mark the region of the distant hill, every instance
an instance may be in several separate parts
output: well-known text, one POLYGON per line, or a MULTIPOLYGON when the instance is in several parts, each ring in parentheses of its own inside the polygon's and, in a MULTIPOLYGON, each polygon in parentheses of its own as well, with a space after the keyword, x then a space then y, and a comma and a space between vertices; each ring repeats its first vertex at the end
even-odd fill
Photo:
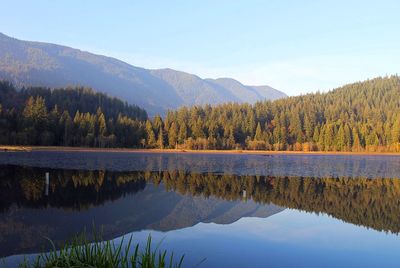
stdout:
POLYGON ((135 105, 128 104, 115 97, 111 98, 105 94, 96 92, 90 88, 83 88, 79 87, 69 88, 60 88, 54 89, 39 87, 32 87, 23 88, 19 90, 15 89, 13 85, 6 81, 0 81, 0 104, 2 108, 9 109, 13 108, 19 112, 23 111, 29 98, 40 96, 45 100, 45 104, 48 111, 52 110, 56 105, 59 112, 68 111, 71 116, 74 116, 77 111, 81 113, 90 113, 95 114, 99 107, 107 118, 116 120, 120 114, 124 116, 127 116, 133 119, 144 120, 148 118, 145 110, 135 105))
POLYGON ((218 79, 207 79, 208 81, 226 89, 239 100, 245 100, 250 103, 254 103, 260 100, 273 100, 285 97, 287 95, 269 86, 247 86, 242 84, 238 81, 231 78, 220 78, 218 79))
POLYGON ((285 97, 284 93, 268 86, 246 86, 231 78, 211 79, 203 79, 195 75, 170 69, 150 70, 133 66, 119 60, 59 45, 38 42, 22 41, 0 33, 0 79, 8 80, 18 87, 25 86, 43 86, 50 87, 85 86, 91 87, 98 91, 120 98, 131 104, 135 104, 144 108, 152 115, 185 105, 217 104, 226 102, 253 103, 264 99, 272 100, 285 97))

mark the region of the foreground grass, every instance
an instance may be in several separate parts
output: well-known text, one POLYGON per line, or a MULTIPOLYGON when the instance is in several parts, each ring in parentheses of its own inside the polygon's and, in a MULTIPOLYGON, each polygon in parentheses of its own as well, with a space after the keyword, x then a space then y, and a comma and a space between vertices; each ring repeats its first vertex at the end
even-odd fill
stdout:
POLYGON ((94 243, 89 243, 84 235, 75 238, 60 250, 56 250, 54 244, 50 241, 54 249, 48 253, 43 253, 36 257, 36 259, 31 261, 26 260, 20 264, 20 268, 57 267, 94 267, 98 268, 131 267, 151 268, 155 267, 162 268, 166 268, 181 267, 183 262, 184 256, 177 260, 173 253, 167 255, 167 251, 160 251, 157 245, 153 250, 151 236, 149 236, 144 250, 140 251, 138 243, 131 252, 132 246, 132 236, 125 246, 123 238, 119 244, 108 241, 103 241, 96 239, 94 243))

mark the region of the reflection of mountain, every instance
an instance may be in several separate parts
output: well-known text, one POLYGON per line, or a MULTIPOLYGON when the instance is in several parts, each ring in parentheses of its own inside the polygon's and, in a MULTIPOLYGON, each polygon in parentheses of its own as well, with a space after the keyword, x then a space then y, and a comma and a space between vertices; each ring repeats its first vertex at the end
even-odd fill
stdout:
POLYGON ((319 213, 322 212, 351 223, 373 228, 380 231, 387 231, 395 233, 400 233, 400 179, 378 178, 374 179, 362 178, 330 178, 247 176, 184 173, 180 172, 164 172, 162 180, 168 189, 173 189, 183 193, 189 193, 193 195, 211 196, 218 197, 228 200, 241 199, 245 190, 247 198, 259 203, 272 203, 279 206, 319 213))
POLYGON ((252 201, 245 202, 237 201, 226 201, 213 197, 208 198, 194 197, 190 195, 181 196, 181 197, 169 214, 149 226, 152 229, 166 231, 170 230, 172 225, 176 229, 192 226, 200 222, 212 222, 220 224, 229 224, 238 220, 243 217, 267 217, 284 210, 276 205, 259 205, 252 201))
POLYGON ((166 231, 192 226, 200 222, 231 223, 243 217, 267 217, 281 211, 282 208, 272 205, 260 205, 253 201, 225 200, 216 197, 204 198, 200 196, 185 195, 166 190, 163 184, 157 186, 153 182, 159 182, 159 173, 130 172, 80 171, 50 170, 49 196, 45 195, 46 186, 44 176, 46 170, 42 169, 11 166, 1 166, 0 177, 0 203, 3 211, 0 215, 0 256, 41 250, 45 241, 42 236, 50 237, 55 241, 59 243, 66 240, 74 234, 82 231, 84 227, 91 229, 93 223, 98 227, 102 227, 104 239, 111 239, 129 232, 145 229, 152 229, 166 231))
POLYGON ((49 196, 45 195, 46 184, 44 178, 45 169, 10 166, 0 166, 0 207, 3 212, 0 216, 0 250, 4 254, 27 251, 37 249, 42 240, 38 236, 46 235, 57 241, 62 241, 71 235, 82 230, 83 226, 90 228, 93 222, 98 226, 103 226, 105 239, 144 229, 167 231, 195 225, 199 222, 211 222, 225 224, 231 223, 243 217, 267 217, 280 211, 285 207, 319 213, 325 213, 348 222, 373 228, 377 230, 400 233, 400 179, 340 178, 282 177, 256 176, 244 176, 209 173, 194 173, 178 170, 156 172, 152 171, 113 172, 105 171, 50 170, 49 196))

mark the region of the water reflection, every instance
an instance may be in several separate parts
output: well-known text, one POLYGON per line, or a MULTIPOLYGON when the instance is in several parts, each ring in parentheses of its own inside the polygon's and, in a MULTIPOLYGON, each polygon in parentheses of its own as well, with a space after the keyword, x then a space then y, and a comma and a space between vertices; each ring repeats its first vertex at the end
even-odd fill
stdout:
POLYGON ((144 171, 72 170, 37 168, 7 165, 0 168, 0 251, 2 256, 19 253, 33 252, 43 249, 43 236, 48 236, 60 244, 76 232, 81 232, 85 227, 90 229, 93 223, 103 227, 104 239, 110 239, 134 231, 149 229, 167 231, 192 226, 200 222, 213 222, 221 224, 232 223, 243 217, 267 217, 288 208, 317 213, 325 213, 347 222, 368 227, 380 231, 400 233, 400 179, 378 178, 373 179, 342 177, 338 178, 288 177, 263 176, 189 172, 182 170, 144 171), (46 171, 50 178, 47 184, 46 171))
POLYGON ((5 164, 64 169, 89 170, 132 171, 142 171, 179 170, 200 173, 208 172, 217 173, 224 173, 240 175, 300 176, 307 177, 363 177, 374 178, 378 177, 391 178, 400 177, 400 157, 392 155, 381 156, 377 155, 257 155, 235 154, 198 154, 184 153, 180 154, 164 153, 135 153, 113 152, 44 152, 36 151, 34 152, 12 152, 0 153, 0 163, 5 164))

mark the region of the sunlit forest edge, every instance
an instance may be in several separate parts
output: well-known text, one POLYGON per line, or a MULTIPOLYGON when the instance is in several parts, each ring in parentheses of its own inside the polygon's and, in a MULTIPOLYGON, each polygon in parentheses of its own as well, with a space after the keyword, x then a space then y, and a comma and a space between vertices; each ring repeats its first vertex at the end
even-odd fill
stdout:
POLYGON ((0 82, 0 145, 62 146, 104 148, 180 149, 197 150, 246 150, 356 152, 400 152, 400 77, 396 75, 350 84, 326 93, 316 93, 270 101, 259 102, 253 105, 230 103, 213 106, 209 105, 188 107, 183 107, 173 111, 168 111, 166 115, 148 118, 146 111, 138 107, 87 88, 66 88, 62 89, 32 88, 17 89, 7 81, 0 82))

